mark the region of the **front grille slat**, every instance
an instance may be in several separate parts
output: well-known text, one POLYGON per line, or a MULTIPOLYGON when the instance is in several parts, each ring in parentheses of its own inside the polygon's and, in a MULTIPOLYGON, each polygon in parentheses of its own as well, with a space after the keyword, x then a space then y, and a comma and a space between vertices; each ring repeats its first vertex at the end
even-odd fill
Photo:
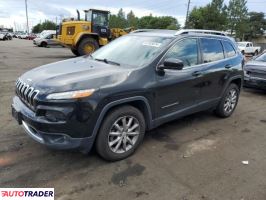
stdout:
POLYGON ((251 72, 250 73, 251 78, 252 77, 259 78, 266 79, 266 74, 265 73, 251 72))
POLYGON ((21 100, 29 107, 32 109, 35 109, 35 101, 37 97, 38 93, 39 95, 39 90, 37 90, 32 87, 28 84, 27 84, 20 79, 18 79, 16 83, 16 93, 21 100))

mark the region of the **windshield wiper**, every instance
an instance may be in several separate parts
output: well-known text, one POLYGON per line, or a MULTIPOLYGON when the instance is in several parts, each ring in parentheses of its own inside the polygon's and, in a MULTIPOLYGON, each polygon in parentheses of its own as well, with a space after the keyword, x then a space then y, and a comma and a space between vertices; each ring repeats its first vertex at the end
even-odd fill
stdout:
POLYGON ((94 60, 107 63, 108 64, 110 64, 120 66, 120 63, 119 63, 112 61, 105 59, 107 58, 103 59, 99 59, 95 58, 94 60))

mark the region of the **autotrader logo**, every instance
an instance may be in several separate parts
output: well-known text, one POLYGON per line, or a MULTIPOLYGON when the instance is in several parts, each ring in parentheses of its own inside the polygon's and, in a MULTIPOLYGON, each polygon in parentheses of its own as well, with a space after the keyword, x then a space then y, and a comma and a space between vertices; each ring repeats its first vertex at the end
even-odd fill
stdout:
POLYGON ((0 188, 0 200, 41 200, 54 200, 54 188, 0 188))

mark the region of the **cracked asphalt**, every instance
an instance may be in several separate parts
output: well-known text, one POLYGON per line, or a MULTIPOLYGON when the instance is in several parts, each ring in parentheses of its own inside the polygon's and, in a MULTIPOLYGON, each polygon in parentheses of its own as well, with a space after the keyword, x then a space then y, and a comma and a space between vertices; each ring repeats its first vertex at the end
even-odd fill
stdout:
POLYGON ((11 100, 14 93, 14 82, 23 73, 37 66, 73 57, 72 53, 67 49, 59 47, 53 48, 43 48, 33 47, 32 41, 15 39, 11 41, 0 41, 0 180, 0 187, 55 187, 56 199, 62 200, 85 199, 140 199, 197 200, 201 199, 214 200, 266 200, 266 178, 265 174, 266 160, 266 93, 261 91, 246 89, 242 90, 238 106, 232 117, 225 119, 218 118, 209 111, 198 113, 163 125, 147 133, 143 143, 136 153, 128 159, 119 162, 109 163, 99 158, 95 152, 86 155, 76 152, 50 150, 34 141, 25 134, 22 128, 12 119, 10 110, 11 100), (249 165, 244 165, 241 161, 249 161, 249 165))

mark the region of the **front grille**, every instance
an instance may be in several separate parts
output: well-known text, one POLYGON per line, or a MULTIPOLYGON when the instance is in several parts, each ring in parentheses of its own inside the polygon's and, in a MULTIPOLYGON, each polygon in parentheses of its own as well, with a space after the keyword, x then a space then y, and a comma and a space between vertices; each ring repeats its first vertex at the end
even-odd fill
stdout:
POLYGON ((39 90, 36 90, 28 84, 27 84, 20 79, 18 79, 16 83, 16 93, 17 95, 26 105, 32 109, 34 109, 36 105, 35 104, 36 98, 39 93, 39 90))
POLYGON ((266 73, 250 72, 249 71, 249 75, 252 77, 257 78, 266 79, 266 73))

